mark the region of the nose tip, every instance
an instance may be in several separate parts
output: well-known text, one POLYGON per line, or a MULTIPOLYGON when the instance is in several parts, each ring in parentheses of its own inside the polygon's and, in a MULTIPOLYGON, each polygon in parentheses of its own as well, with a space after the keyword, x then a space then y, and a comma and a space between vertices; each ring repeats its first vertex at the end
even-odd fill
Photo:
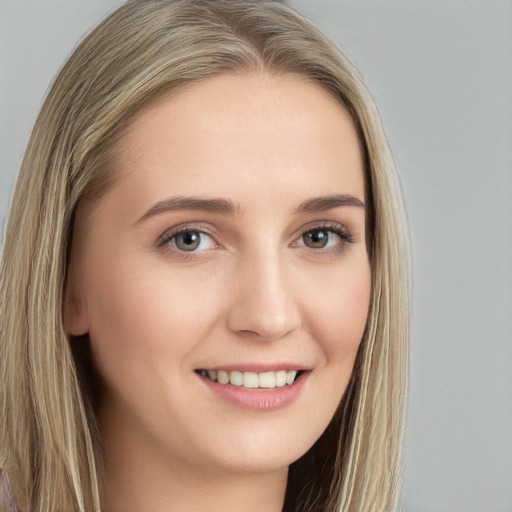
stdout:
POLYGON ((260 268, 253 265, 244 272, 237 281, 237 289, 228 316, 228 322, 229 328, 240 336, 263 340, 274 340, 285 336, 298 328, 301 323, 301 319, 296 299, 291 285, 286 279, 283 271, 277 265, 273 266, 268 264, 260 268))
POLYGON ((289 321, 287 316, 283 314, 272 314, 270 315, 262 311, 260 314, 256 313, 252 318, 246 315, 244 318, 247 328, 241 329, 235 329, 239 334, 245 337, 249 337, 261 339, 262 341, 282 338, 295 329, 295 326, 289 321))

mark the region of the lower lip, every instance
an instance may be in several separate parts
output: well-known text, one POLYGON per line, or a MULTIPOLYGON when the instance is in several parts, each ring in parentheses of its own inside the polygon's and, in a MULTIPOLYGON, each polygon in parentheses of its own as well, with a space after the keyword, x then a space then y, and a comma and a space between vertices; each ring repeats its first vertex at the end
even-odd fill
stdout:
POLYGON ((293 384, 282 387, 270 389, 248 389, 241 386, 239 387, 228 384, 221 384, 206 377, 198 376, 212 391, 223 399, 232 404, 243 409, 262 412, 279 410, 288 406, 294 402, 303 389, 310 372, 304 372, 295 380, 293 384))

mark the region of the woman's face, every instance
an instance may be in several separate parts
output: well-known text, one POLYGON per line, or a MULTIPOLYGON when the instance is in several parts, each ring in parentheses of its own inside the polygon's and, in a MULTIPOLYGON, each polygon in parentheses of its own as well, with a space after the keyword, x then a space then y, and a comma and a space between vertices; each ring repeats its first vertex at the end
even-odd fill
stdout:
POLYGON ((187 87, 138 115, 116 146, 112 171, 118 180, 86 217, 80 210, 74 237, 65 311, 65 328, 73 335, 89 333, 94 363, 104 383, 99 416, 108 461, 109 446, 138 467, 157 464, 220 471, 271 471, 285 468, 310 448, 330 422, 348 383, 367 318, 370 293, 370 271, 365 238, 365 220, 363 162, 353 123, 345 109, 330 94, 299 77, 224 74, 187 87))

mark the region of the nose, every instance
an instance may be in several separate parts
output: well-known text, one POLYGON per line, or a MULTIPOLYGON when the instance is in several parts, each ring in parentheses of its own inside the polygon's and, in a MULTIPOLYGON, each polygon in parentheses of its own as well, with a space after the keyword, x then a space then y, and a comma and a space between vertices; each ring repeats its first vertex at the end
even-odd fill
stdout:
POLYGON ((263 340, 274 340, 283 337, 297 329, 301 324, 300 309, 294 291, 294 286, 292 273, 283 260, 276 254, 269 255, 267 250, 265 253, 251 257, 239 264, 237 270, 233 285, 235 291, 227 317, 228 326, 231 331, 235 332, 240 336, 263 340))

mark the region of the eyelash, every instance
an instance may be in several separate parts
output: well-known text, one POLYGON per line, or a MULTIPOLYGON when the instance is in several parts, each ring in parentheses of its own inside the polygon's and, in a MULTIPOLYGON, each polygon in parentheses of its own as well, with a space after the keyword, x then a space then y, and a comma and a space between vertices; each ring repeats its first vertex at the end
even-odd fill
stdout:
MULTIPOLYGON (((190 233, 198 233, 205 234, 209 236, 215 241, 215 236, 207 226, 200 224, 192 224, 194 225, 179 226, 171 229, 165 232, 157 239, 156 246, 158 247, 162 247, 167 244, 168 244, 176 237, 181 234, 190 233)), ((194 250, 189 253, 182 251, 176 248, 172 248, 175 252, 180 254, 180 256, 186 257, 194 254, 194 250)))
POLYGON ((312 225, 297 238, 302 238, 309 233, 317 231, 323 231, 335 234, 340 238, 342 244, 329 248, 325 249, 321 248, 317 249, 311 249, 317 252, 321 252, 326 253, 334 251, 339 252, 344 251, 346 244, 353 244, 355 241, 354 237, 350 235, 347 229, 341 225, 337 223, 327 222, 322 222, 312 225))
MULTIPOLYGON (((292 246, 308 248, 304 245, 298 245, 296 240, 301 239, 309 233, 317 231, 323 231, 331 233, 339 237, 341 241, 341 244, 326 249, 322 248, 309 248, 310 249, 316 253, 323 253, 342 252, 347 244, 353 244, 355 240, 344 227, 337 223, 324 222, 311 226, 292 242, 292 246)), ((191 233, 195 233, 206 234, 215 241, 215 236, 207 226, 200 224, 195 225, 189 225, 173 228, 165 232, 157 239, 156 246, 161 248, 165 245, 169 245, 172 240, 180 234, 191 233)), ((202 251, 183 251, 177 248, 173 247, 170 249, 183 258, 189 258, 202 251)), ((220 245, 216 242, 217 247, 220 245)))

